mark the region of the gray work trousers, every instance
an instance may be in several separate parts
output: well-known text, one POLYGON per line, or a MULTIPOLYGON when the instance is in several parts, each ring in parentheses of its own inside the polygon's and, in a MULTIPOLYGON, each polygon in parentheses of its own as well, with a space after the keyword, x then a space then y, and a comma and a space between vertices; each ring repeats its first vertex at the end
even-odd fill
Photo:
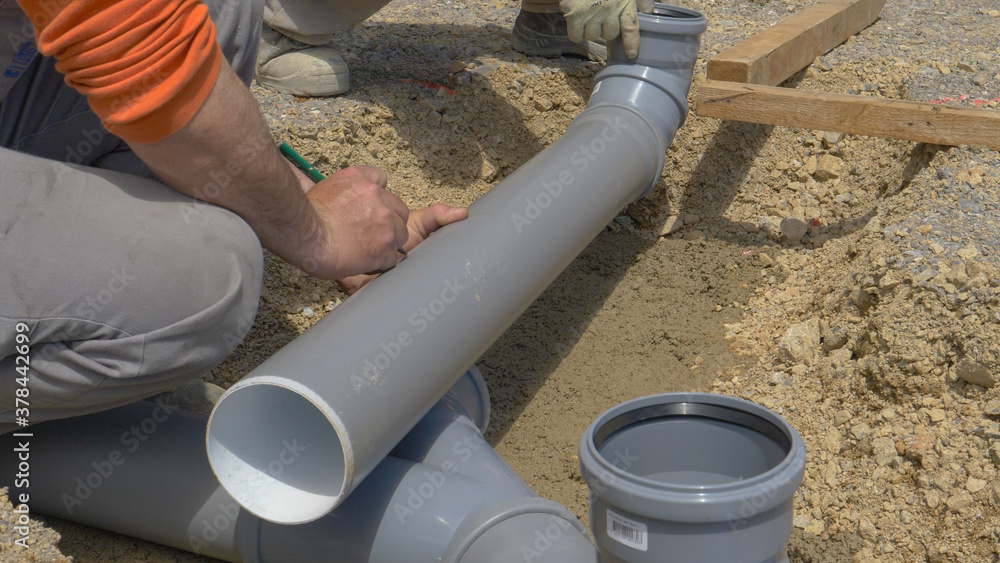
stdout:
MULTIPOLYGON (((164 391, 205 374, 233 350, 252 325, 258 303, 263 267, 262 252, 256 235, 242 219, 225 209, 193 200, 157 182, 124 142, 105 130, 82 96, 66 85, 49 59, 38 56, 14 85, 0 106, 0 202, 0 434, 21 428, 20 417, 30 424, 112 408, 164 391), (27 364, 27 392, 21 385, 27 364)), ((263 10, 260 0, 208 0, 222 51, 247 84, 253 74, 263 10)))
MULTIPOLYGON (((294 39, 312 45, 322 45, 330 42, 334 33, 350 29, 371 16, 387 4, 391 0, 264 0, 264 22, 270 27, 294 39)), ((521 8, 525 11, 536 13, 548 13, 559 12, 558 0, 522 0, 521 8)))

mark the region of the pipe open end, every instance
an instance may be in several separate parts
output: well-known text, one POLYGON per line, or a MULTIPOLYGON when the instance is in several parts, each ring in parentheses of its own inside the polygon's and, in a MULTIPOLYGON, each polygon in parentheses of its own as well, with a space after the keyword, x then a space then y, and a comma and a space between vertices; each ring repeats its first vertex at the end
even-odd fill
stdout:
POLYGON ((580 454, 581 472, 594 494, 623 509, 670 521, 703 523, 725 521, 729 515, 739 513, 743 501, 763 490, 767 492, 754 505, 754 511, 764 512, 787 505, 790 512, 792 496, 802 480, 805 460, 805 447, 798 433, 776 413, 748 401, 720 395, 700 393, 671 393, 634 399, 610 409, 589 426, 581 441, 580 454))
POLYGON ((247 385, 234 387, 219 400, 210 418, 207 433, 208 457, 214 473, 227 492, 249 512, 268 521, 284 524, 300 524, 315 520, 330 512, 346 494, 351 461, 335 426, 315 400, 310 399, 308 390, 257 382, 247 385))
POLYGON ((655 3, 651 14, 652 16, 685 19, 698 19, 704 17, 700 13, 690 9, 678 6, 661 3, 655 3))
POLYGON ((751 413, 726 406, 692 402, 676 402, 651 405, 623 413, 608 421, 595 432, 594 443, 601 455, 619 470, 649 481, 673 486, 678 489, 701 489, 715 485, 739 482, 758 476, 777 467, 791 452, 792 438, 771 421, 751 413))

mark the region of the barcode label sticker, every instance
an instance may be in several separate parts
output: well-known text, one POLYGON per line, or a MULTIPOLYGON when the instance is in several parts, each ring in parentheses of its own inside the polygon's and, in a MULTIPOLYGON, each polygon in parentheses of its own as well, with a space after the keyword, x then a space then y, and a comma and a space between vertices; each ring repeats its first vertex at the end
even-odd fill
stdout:
POLYGON ((648 530, 647 525, 624 517, 608 509, 607 512, 607 533, 609 537, 629 547, 645 552, 648 548, 648 530))

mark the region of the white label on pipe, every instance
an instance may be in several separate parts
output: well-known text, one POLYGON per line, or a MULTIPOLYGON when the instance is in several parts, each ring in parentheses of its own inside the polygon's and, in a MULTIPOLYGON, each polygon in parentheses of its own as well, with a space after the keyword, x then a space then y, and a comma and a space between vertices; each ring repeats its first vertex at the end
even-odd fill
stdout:
POLYGON ((645 552, 648 548, 648 529, 646 524, 626 518, 608 509, 607 512, 607 535, 611 538, 629 547, 645 552))

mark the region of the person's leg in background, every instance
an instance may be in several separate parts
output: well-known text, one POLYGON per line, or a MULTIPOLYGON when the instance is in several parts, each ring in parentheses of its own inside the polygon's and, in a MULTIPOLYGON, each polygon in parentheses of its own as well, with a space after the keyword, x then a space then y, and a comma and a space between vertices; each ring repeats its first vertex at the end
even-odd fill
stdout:
POLYGON ((264 21, 257 63, 256 79, 260 85, 281 93, 312 97, 332 96, 347 92, 349 88, 349 71, 346 63, 332 42, 334 34, 354 27, 388 4, 389 0, 264 0, 264 21))
MULTIPOLYGON (((281 93, 309 97, 318 97, 342 94, 349 90, 349 68, 332 41, 334 34, 354 27, 388 4, 388 0, 264 0, 264 26, 257 63, 256 79, 261 86, 281 93)), ((572 42, 567 38, 566 23, 557 0, 523 0, 511 33, 512 46, 526 55, 551 57, 565 55, 575 55, 605 61, 607 50, 603 43, 591 41, 572 42)))
POLYGON ((558 0, 522 0, 521 9, 511 30, 512 48, 529 56, 555 57, 565 55, 575 55, 603 62, 607 57, 607 48, 603 42, 591 41, 571 42, 567 35, 566 21, 560 8, 558 0))
MULTIPOLYGON (((256 236, 243 220, 227 210, 191 199, 155 181, 126 144, 103 128, 82 97, 66 85, 50 61, 38 57, 0 105, 0 211, 0 399, 0 433, 20 428, 16 394, 19 387, 18 333, 29 336, 29 423, 105 410, 162 392, 204 375, 239 343, 255 317, 262 275, 262 253, 256 236)), ((245 82, 249 83, 254 67, 262 10, 259 2, 207 2, 216 24, 219 44, 245 82)))

